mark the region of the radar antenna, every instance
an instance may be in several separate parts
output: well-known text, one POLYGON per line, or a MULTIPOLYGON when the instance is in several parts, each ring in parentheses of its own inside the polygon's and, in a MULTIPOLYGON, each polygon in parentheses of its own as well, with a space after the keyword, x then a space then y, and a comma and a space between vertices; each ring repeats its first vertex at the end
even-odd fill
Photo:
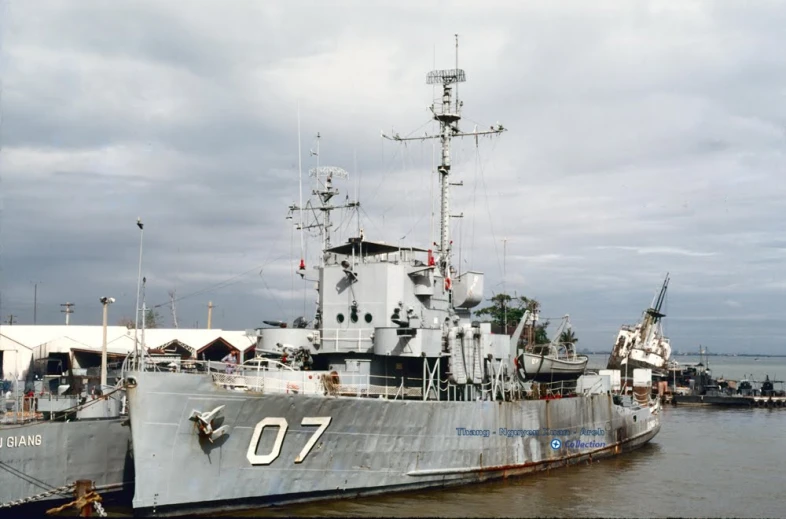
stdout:
MULTIPOLYGON (((319 229, 322 239, 322 252, 321 265, 324 266, 326 251, 331 245, 331 212, 336 209, 351 208, 359 209, 359 202, 347 200, 343 205, 332 205, 329 201, 340 192, 333 185, 333 178, 347 179, 350 175, 347 171, 339 167, 329 166, 318 166, 309 170, 309 177, 316 179, 316 188, 312 190, 312 195, 318 198, 320 204, 316 207, 310 200, 304 206, 292 204, 289 208, 290 215, 296 211, 314 214, 314 222, 307 224, 299 223, 295 227, 301 231, 315 228, 319 229), (318 217, 318 213, 322 214, 321 222, 318 217)), ((318 157, 318 143, 316 152, 310 152, 318 157)), ((301 263, 301 277, 304 267, 301 263)))
POLYGON ((419 137, 401 137, 397 134, 390 136, 382 132, 382 137, 391 140, 400 142, 409 141, 423 141, 429 139, 439 139, 441 143, 441 160, 438 170, 440 177, 441 198, 440 211, 440 240, 438 246, 438 250, 440 258, 439 265, 440 270, 446 280, 446 286, 451 287, 450 274, 451 270, 450 259, 452 244, 450 237, 450 186, 449 177, 451 169, 450 154, 450 142, 452 138, 461 137, 473 137, 477 140, 480 135, 497 135, 507 130, 502 125, 498 124, 486 130, 475 130, 471 132, 463 132, 458 128, 458 123, 461 119, 461 111, 463 104, 458 98, 458 84, 466 81, 466 75, 464 70, 458 68, 458 36, 456 33, 456 69, 433 70, 427 74, 426 84, 442 84, 442 97, 435 100, 430 108, 434 119, 439 122, 440 130, 438 135, 426 135, 419 137), (455 101, 453 92, 455 84, 455 101))

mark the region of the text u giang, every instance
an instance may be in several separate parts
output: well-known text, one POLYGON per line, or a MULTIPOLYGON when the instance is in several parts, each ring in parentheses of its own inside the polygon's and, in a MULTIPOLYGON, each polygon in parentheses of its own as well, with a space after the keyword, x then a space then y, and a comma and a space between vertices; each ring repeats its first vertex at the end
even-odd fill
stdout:
POLYGON ((35 435, 23 435, 3 437, 0 436, 0 448, 12 448, 30 446, 38 446, 42 445, 42 436, 40 433, 35 435))

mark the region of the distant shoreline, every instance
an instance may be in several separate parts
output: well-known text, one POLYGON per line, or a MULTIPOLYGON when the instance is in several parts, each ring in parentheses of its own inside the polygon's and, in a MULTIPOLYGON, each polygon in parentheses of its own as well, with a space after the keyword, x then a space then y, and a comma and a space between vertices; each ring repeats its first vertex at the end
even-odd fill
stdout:
MULTIPOLYGON (((741 353, 703 353, 702 356, 721 357, 729 357, 760 358, 758 357, 767 358, 781 358, 786 357, 786 354, 763 354, 741 353)), ((603 351, 599 352, 595 351, 578 351, 577 354, 588 355, 610 355, 610 351, 603 351)), ((673 357, 697 357, 701 355, 697 352, 693 353, 676 353, 671 356, 673 357)))

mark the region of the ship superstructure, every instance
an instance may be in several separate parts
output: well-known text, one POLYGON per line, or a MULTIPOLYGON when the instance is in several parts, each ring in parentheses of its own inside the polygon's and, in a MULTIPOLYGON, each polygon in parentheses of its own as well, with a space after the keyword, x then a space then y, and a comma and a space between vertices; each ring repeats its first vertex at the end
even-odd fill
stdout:
POLYGON ((656 372, 666 372, 671 354, 670 340, 664 336, 662 325, 662 318, 666 316, 662 311, 670 278, 667 274, 660 290, 656 295, 650 307, 643 312, 642 319, 635 325, 623 325, 619 332, 608 363, 608 369, 619 369, 624 371, 627 367, 632 377, 632 370, 638 368, 651 369, 656 372))
POLYGON ((395 141, 438 139, 441 145, 440 176, 440 237, 435 249, 367 240, 362 234, 336 246, 329 239, 330 201, 337 192, 332 180, 346 176, 343 170, 317 168, 312 174, 321 180, 314 206, 294 205, 289 209, 317 214, 324 247, 317 270, 317 309, 313 321, 301 317, 292 325, 258 329, 257 359, 229 372, 223 364, 201 363, 196 372, 136 372, 127 377, 136 477, 134 508, 138 514, 168 515, 461 484, 527 473, 623 452, 648 442, 661 428, 657 403, 616 400, 610 393, 608 377, 583 377, 567 391, 561 383, 535 385, 522 379, 515 368, 518 340, 527 319, 522 319, 512 336, 491 333, 491 324, 471 321, 470 310, 483 300, 484 274, 477 271, 461 272, 452 264, 450 230, 450 143, 453 138, 500 134, 506 130, 500 124, 483 131, 461 132, 461 104, 455 90, 467 76, 457 68, 430 72, 426 82, 441 86, 441 96, 431 109, 440 129, 437 135, 412 138, 386 136, 395 141))

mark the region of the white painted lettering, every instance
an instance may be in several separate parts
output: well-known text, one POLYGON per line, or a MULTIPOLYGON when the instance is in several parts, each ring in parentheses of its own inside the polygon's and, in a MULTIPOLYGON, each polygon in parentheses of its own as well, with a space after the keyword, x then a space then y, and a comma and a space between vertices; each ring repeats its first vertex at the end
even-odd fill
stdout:
POLYGON ((26 435, 4 437, 0 436, 0 448, 9 448, 41 446, 43 442, 42 434, 37 434, 35 435, 26 435))
MULTIPOLYGON (((288 424, 286 418, 274 417, 267 417, 256 424, 247 452, 247 459, 253 465, 269 465, 279 456, 286 432, 288 428, 288 424), (264 429, 270 426, 278 427, 278 432, 273 446, 270 453, 263 455, 257 455, 256 451, 264 429)), ((301 422, 301 426, 320 426, 312 435, 304 447, 294 461, 296 464, 302 463, 331 422, 331 417, 304 417, 301 422)))
POLYGON ((255 427, 247 453, 247 458, 252 465, 268 465, 278 457, 280 453, 282 443, 288 427, 286 419, 282 418, 269 417, 260 421, 255 427), (270 453, 263 455, 257 455, 256 451, 263 431, 266 426, 275 426, 279 428, 274 445, 270 453))
POLYGON ((303 461, 319 438, 331 422, 331 417, 304 417, 302 420, 301 425, 317 425, 321 426, 315 432, 309 440, 295 460, 295 463, 300 463, 303 461))

